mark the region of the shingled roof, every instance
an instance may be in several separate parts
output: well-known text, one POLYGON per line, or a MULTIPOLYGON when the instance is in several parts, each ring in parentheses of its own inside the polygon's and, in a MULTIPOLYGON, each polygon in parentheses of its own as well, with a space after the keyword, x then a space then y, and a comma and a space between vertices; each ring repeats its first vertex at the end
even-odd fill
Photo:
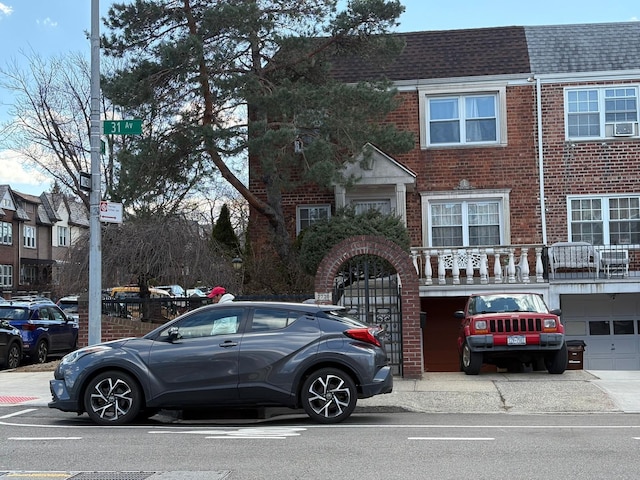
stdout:
POLYGON ((365 58, 347 57, 334 61, 332 72, 336 79, 349 83, 386 78, 397 82, 415 80, 444 79, 483 76, 496 76, 520 74, 547 74, 631 70, 640 68, 640 22, 587 24, 522 27, 518 26, 440 31, 430 31, 394 34, 405 40, 406 46, 402 53, 385 65, 377 58, 365 58))
POLYGON ((531 71, 537 74, 550 74, 622 71, 640 69, 640 22, 632 22, 525 27, 531 65, 531 71))

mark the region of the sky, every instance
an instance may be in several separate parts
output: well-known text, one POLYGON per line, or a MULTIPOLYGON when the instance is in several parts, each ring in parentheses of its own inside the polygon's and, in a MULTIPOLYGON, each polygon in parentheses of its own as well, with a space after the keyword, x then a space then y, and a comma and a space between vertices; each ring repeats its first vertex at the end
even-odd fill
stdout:
MULTIPOLYGON (((513 0, 457 0, 453 3, 431 0, 401 0, 406 12, 400 18, 399 32, 479 28, 490 27, 639 21, 640 17, 640 2, 636 0, 619 0, 605 4, 591 0, 540 0, 536 2, 514 5, 513 0)), ((86 35, 90 32, 92 0, 0 0, 0 64, 4 69, 14 60, 19 60, 23 55, 35 52, 44 58, 83 51, 89 59, 90 51, 90 42, 86 35)), ((19 156, 12 152, 0 149, 0 184, 10 184, 13 189, 23 193, 37 195, 49 189, 50 182, 35 171, 24 166, 19 156)), ((0 122, 10 121, 7 112, 7 104, 11 103, 11 96, 0 88, 0 122)), ((103 17, 114 2, 110 0, 99 0, 100 13, 103 17)))

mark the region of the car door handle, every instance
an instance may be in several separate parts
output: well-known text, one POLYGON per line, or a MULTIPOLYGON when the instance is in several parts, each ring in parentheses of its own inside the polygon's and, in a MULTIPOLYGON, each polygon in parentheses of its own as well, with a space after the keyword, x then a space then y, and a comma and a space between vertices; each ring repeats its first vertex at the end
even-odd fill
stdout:
POLYGON ((238 343, 234 341, 227 341, 220 343, 219 346, 224 348, 233 347, 238 345, 238 343))

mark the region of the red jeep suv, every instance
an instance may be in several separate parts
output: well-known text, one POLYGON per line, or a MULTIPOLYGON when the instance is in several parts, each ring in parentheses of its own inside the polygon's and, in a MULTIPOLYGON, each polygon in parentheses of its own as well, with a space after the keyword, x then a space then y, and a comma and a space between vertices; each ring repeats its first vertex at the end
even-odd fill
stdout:
POLYGON ((566 370, 568 358, 563 326, 560 320, 560 310, 549 311, 541 295, 533 293, 493 293, 470 295, 464 311, 455 312, 454 317, 462 319, 458 341, 458 348, 461 370, 468 375, 478 375, 483 364, 491 364, 501 368, 518 371, 526 364, 534 369, 546 368, 551 374, 561 374, 566 370))

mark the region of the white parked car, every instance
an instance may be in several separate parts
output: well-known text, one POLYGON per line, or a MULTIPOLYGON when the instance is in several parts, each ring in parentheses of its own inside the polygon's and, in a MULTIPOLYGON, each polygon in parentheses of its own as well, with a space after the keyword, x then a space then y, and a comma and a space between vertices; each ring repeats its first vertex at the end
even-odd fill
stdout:
POLYGON ((61 310, 63 310, 66 315, 76 321, 79 321, 78 306, 78 295, 73 295, 71 296, 66 296, 59 299, 57 303, 61 310))
POLYGON ((167 291, 172 297, 183 297, 185 296, 185 292, 184 288, 179 285, 162 285, 164 286, 160 286, 154 287, 158 289, 167 291))

